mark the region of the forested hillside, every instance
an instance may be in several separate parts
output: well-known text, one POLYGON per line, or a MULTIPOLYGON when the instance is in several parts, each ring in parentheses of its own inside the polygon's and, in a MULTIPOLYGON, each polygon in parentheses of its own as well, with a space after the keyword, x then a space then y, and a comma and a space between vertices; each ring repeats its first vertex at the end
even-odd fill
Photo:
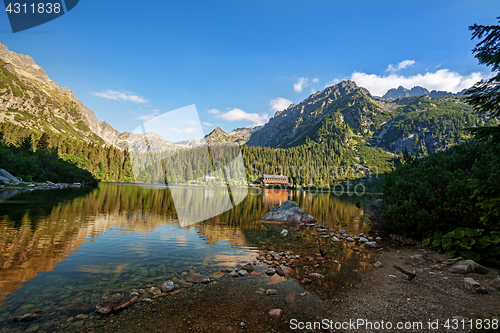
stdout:
POLYGON ((78 140, 48 132, 40 132, 25 128, 9 123, 0 123, 0 168, 5 169, 26 181, 78 182, 93 182, 97 180, 118 181, 133 181, 128 153, 111 146, 100 146, 87 141, 78 140))

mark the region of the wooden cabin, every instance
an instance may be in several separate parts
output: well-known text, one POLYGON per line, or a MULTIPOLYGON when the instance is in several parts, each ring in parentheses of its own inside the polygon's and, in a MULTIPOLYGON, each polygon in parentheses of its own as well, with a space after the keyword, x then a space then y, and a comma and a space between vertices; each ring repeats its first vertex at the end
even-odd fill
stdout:
POLYGON ((287 176, 277 175, 269 175, 265 174, 261 177, 255 181, 254 180, 254 184, 259 184, 263 182, 267 185, 288 185, 289 183, 288 178, 287 176))

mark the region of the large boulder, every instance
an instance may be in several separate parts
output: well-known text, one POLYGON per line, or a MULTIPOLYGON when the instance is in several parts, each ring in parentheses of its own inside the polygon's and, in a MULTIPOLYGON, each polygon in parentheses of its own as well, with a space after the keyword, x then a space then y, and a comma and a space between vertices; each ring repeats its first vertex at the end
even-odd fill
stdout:
POLYGON ((472 260, 461 260, 454 264, 449 270, 452 273, 458 274, 462 274, 475 273, 484 274, 488 273, 488 270, 479 264, 475 262, 472 260))
POLYGON ((11 182, 8 178, 1 176, 0 177, 0 184, 6 185, 11 183, 11 182))
POLYGON ((315 223, 316 221, 312 216, 308 214, 303 210, 299 208, 296 202, 287 200, 279 206, 275 206, 261 219, 264 221, 286 223, 297 223, 301 222, 306 223, 315 223))
POLYGON ((18 178, 15 177, 5 170, 4 169, 0 169, 0 176, 8 179, 11 183, 18 184, 20 182, 18 178))

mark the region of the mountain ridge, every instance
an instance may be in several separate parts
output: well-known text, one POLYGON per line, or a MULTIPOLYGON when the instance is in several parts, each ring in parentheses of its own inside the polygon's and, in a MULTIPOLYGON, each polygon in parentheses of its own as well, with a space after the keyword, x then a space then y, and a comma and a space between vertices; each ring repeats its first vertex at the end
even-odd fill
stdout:
POLYGON ((415 86, 410 89, 408 89, 402 86, 397 87, 399 88, 392 88, 387 91, 382 97, 384 99, 389 99, 405 97, 411 97, 429 95, 430 98, 437 97, 442 97, 448 95, 462 95, 469 89, 464 89, 460 92, 454 93, 446 91, 440 91, 434 90, 430 91, 423 87, 419 86, 415 86))
MULTIPOLYGON (((360 146, 381 147, 386 151, 395 154, 400 153, 405 149, 416 155, 426 155, 432 152, 466 141, 469 136, 462 132, 463 127, 482 126, 492 121, 480 115, 474 114, 471 107, 463 101, 463 97, 457 94, 432 97, 427 94, 415 96, 386 99, 371 95, 366 89, 358 86, 352 81, 343 81, 337 85, 328 87, 322 91, 314 93, 297 105, 293 104, 281 112, 277 112, 262 129, 252 135, 247 143, 250 146, 256 146, 280 148, 294 147, 313 141, 318 143, 327 142, 334 133, 344 138, 342 143, 346 149, 357 150, 360 146)), ((414 88, 412 93, 424 93, 426 88, 414 88)))
MULTIPOLYGON (((450 95, 446 92, 429 92, 424 88, 416 86, 409 90, 401 86, 390 91, 420 96, 399 97, 387 99, 374 96, 365 88, 357 86, 355 82, 347 80, 313 93, 298 104, 292 104, 282 111, 277 111, 265 125, 249 128, 238 128, 228 133, 217 127, 205 137, 204 142, 234 142, 251 146, 263 146, 286 148, 305 144, 311 140, 320 144, 342 139, 340 143, 347 149, 356 150, 361 145, 369 147, 381 147, 390 153, 399 153, 406 148, 416 154, 425 154, 465 140, 466 136, 461 133, 460 129, 469 125, 485 124, 488 120, 472 114, 471 108, 464 103, 459 93, 450 95), (446 124, 448 115, 452 115, 456 121, 452 126, 446 124), (433 130, 440 132, 437 136, 433 134, 433 130), (334 132, 339 138, 331 137, 334 132)), ((106 144, 121 148, 156 151, 197 146, 202 142, 170 142, 153 132, 145 134, 121 133, 105 121, 99 122, 93 111, 89 109, 68 89, 60 86, 49 78, 46 72, 29 56, 9 51, 5 45, 0 44, 0 122, 7 122, 41 131, 48 131, 101 145, 106 144)))
POLYGON ((245 127, 241 128, 237 128, 231 131, 232 132, 227 132, 223 131, 220 127, 217 127, 204 137, 202 141, 210 143, 221 142, 233 142, 241 145, 247 143, 252 134, 261 129, 262 125, 248 128, 245 127))

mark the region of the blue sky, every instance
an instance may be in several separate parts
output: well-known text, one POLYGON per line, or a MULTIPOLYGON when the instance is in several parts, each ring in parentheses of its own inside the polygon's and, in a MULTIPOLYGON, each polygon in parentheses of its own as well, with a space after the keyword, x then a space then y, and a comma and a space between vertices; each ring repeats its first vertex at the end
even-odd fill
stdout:
POLYGON ((496 24, 500 11, 500 0, 464 1, 304 1, 258 1, 170 1, 82 0, 72 11, 46 24, 15 34, 11 32, 6 13, 0 13, 0 42, 15 52, 31 55, 59 85, 73 90, 78 98, 94 112, 100 121, 105 120, 119 131, 131 131, 150 118, 172 110, 195 104, 206 133, 218 125, 225 131, 263 123, 290 102, 298 103, 315 91, 344 79, 352 79, 375 95, 383 95, 387 89, 401 84, 409 88, 417 84, 432 89, 457 91, 490 74, 489 68, 478 65, 471 51, 477 41, 471 41, 468 26, 474 24, 496 24))

